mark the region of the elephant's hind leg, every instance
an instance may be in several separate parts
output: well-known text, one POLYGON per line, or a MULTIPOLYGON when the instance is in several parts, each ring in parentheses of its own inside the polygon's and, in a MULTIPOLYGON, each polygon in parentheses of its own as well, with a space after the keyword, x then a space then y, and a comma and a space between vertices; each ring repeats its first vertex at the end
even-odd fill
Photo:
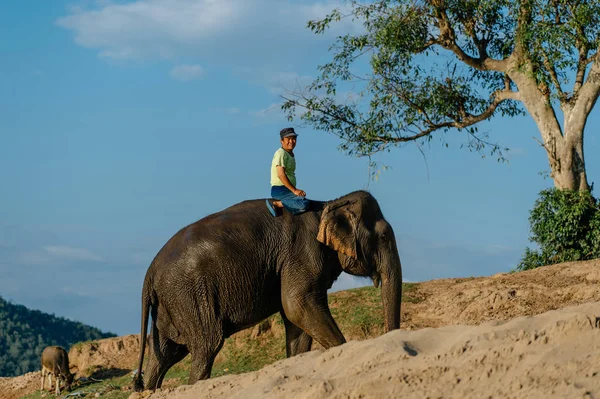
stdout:
POLYGON ((167 337, 161 336, 158 330, 154 329, 150 337, 151 345, 149 360, 147 367, 147 374, 146 389, 150 389, 155 390, 161 387, 164 378, 169 369, 175 364, 183 359, 189 352, 186 346, 178 344, 167 337))
POLYGON ((189 353, 188 348, 184 345, 180 345, 170 340, 165 343, 164 360, 162 366, 159 370, 158 375, 157 387, 159 388, 162 386, 163 380, 166 374, 171 367, 177 363, 185 358, 189 353))
POLYGON ((191 348, 192 362, 188 384, 193 384, 199 380, 208 379, 210 377, 214 360, 224 343, 224 339, 222 336, 212 342, 203 342, 197 345, 195 348, 191 348))

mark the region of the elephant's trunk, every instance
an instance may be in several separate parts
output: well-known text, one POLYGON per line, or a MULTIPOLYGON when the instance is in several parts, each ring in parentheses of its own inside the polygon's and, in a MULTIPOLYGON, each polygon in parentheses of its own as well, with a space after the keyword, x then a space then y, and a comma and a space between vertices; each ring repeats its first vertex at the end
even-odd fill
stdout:
POLYGON ((401 300, 402 294, 402 274, 399 256, 395 253, 394 259, 388 262, 382 267, 380 272, 382 287, 382 299, 384 311, 385 325, 385 331, 388 332, 392 330, 400 328, 401 300))

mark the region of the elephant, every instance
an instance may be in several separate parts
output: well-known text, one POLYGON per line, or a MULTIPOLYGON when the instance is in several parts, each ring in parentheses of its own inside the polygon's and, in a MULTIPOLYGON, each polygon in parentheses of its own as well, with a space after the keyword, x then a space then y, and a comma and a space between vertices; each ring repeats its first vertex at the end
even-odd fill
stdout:
POLYGON ((369 192, 360 190, 328 202, 312 201, 308 212, 293 216, 287 212, 275 217, 266 209, 265 200, 247 200, 210 215, 181 229, 160 250, 148 268, 143 284, 140 351, 138 371, 134 379, 134 390, 160 389, 166 372, 191 352, 190 384, 209 378, 215 357, 222 347, 226 338, 279 312, 285 327, 287 357, 309 351, 314 338, 325 350, 346 342, 328 307, 327 291, 343 271, 352 275, 370 277, 377 288, 381 282, 385 332, 400 328, 402 284, 401 264, 393 229, 384 218, 377 201, 369 192), (149 338, 149 358, 145 378, 142 371, 150 312, 152 319, 149 338))

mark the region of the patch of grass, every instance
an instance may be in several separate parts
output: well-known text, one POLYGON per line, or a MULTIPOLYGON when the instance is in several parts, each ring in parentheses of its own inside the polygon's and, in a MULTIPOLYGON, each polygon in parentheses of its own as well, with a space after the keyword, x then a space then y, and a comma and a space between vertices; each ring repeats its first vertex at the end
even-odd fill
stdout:
POLYGON ((417 290, 418 284, 416 283, 403 283, 403 296, 408 293, 413 292, 417 290))
POLYGON ((422 302, 426 299, 425 296, 421 295, 419 292, 417 283, 403 283, 402 303, 414 303, 414 304, 422 302))
POLYGON ((381 291, 373 287, 364 287, 335 293, 329 296, 329 303, 332 315, 347 339, 365 339, 373 335, 383 332, 384 327, 383 311, 380 292, 381 291))
MULTIPOLYGON (((101 398, 112 399, 125 399, 129 397, 132 392, 131 389, 131 382, 132 380, 130 375, 125 375, 125 376, 99 381, 95 381, 89 380, 85 382, 80 382, 73 385, 71 392, 62 391, 60 397, 63 398, 68 394, 79 393, 84 397, 93 398, 97 392, 99 393, 101 398)), ((55 397, 53 391, 40 392, 38 389, 35 393, 21 397, 20 399, 47 399, 55 397)))
POLYGON ((72 345, 71 344, 70 350, 75 349, 80 349, 83 347, 88 345, 91 346, 95 345, 96 346, 98 345, 98 341, 96 340, 87 340, 89 341, 84 341, 78 342, 72 345))
POLYGON ((224 375, 236 374, 259 370, 263 367, 276 361, 285 358, 285 335, 277 332, 282 330, 283 322, 280 316, 276 315, 271 317, 273 326, 270 331, 258 337, 254 337, 248 334, 240 334, 227 340, 221 352, 220 361, 216 362, 213 368, 212 376, 216 377, 224 375))
MULTIPOLYGON (((329 295, 329 305, 334 318, 347 339, 357 339, 361 340, 375 337, 384 333, 385 327, 381 290, 374 287, 362 287, 360 288, 337 292, 329 295)), ((416 303, 423 302, 424 298, 419 292, 417 283, 403 283, 402 303, 416 303)))
POLYGON ((189 372, 191 365, 191 356, 188 355, 180 362, 175 365, 169 370, 165 376, 165 381, 172 379, 176 380, 178 383, 174 384, 176 385, 187 384, 189 376, 189 372))

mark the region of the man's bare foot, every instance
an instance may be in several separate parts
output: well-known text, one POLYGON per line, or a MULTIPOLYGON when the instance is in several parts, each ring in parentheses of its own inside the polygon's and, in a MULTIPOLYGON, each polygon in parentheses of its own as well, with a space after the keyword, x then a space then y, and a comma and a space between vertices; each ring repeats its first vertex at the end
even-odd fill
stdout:
POLYGON ((272 216, 276 217, 280 212, 277 210, 283 207, 282 206, 281 201, 275 201, 268 199, 266 201, 266 205, 268 209, 272 216), (279 206, 277 204, 278 202, 279 206))

